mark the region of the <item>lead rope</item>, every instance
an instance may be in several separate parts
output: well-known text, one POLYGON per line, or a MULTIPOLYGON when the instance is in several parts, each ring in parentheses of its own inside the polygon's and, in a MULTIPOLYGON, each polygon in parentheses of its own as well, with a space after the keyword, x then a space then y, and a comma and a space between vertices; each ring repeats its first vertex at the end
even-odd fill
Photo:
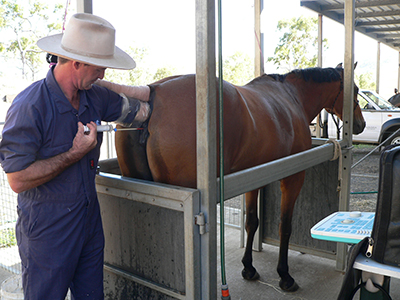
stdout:
POLYGON ((339 142, 335 139, 329 139, 325 144, 329 143, 334 145, 334 154, 332 159, 329 160, 332 161, 333 161, 339 158, 338 175, 338 179, 337 192, 341 191, 342 173, 342 155, 341 146, 339 142))
POLYGON ((62 33, 65 31, 65 27, 67 14, 69 3, 70 5, 70 0, 67 0, 65 10, 63 22, 62 33))

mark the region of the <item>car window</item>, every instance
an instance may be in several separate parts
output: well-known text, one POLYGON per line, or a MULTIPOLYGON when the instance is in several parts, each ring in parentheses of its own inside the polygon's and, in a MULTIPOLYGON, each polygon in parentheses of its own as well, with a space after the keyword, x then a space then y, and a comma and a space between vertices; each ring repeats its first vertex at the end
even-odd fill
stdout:
POLYGON ((361 109, 368 109, 368 103, 369 103, 363 96, 359 94, 358 97, 359 105, 361 109))
MULTIPOLYGON (((380 96, 369 91, 364 91, 363 93, 367 96, 373 101, 382 109, 393 109, 393 104, 392 106, 389 102, 382 98, 380 96)), ((361 107, 363 107, 362 105, 361 107)))

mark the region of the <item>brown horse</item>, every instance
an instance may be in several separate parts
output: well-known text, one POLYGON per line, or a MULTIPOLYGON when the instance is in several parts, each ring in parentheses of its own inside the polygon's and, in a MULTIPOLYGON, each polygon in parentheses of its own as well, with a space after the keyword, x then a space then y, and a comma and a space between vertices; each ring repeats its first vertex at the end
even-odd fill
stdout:
MULTIPOLYGON (((285 75, 263 75, 242 86, 237 86, 224 82, 223 88, 224 110, 224 173, 228 174, 306 150, 311 147, 309 124, 323 108, 334 113, 341 118, 343 105, 343 70, 340 65, 335 68, 313 68, 293 71, 285 75)), ((170 77, 151 85, 151 96, 153 108, 151 117, 148 123, 148 135, 147 144, 138 142, 138 132, 117 132, 116 139, 117 154, 122 174, 126 176, 187 187, 196 188, 196 96, 194 75, 170 77)), ((298 287, 288 271, 288 249, 293 209, 303 183, 305 175, 304 171, 281 180, 281 211, 279 260, 277 270, 281 278, 280 287, 286 291, 295 291, 298 287)), ((252 245, 255 232, 258 226, 257 207, 257 190, 246 193, 246 229, 248 236, 245 253, 242 262, 244 266, 242 276, 246 279, 255 279, 259 276, 252 264, 252 245)), ((360 108, 355 100, 354 105, 354 121, 353 132, 357 134, 363 131, 365 124, 360 108)), ((357 86, 353 96, 357 99, 357 86)))

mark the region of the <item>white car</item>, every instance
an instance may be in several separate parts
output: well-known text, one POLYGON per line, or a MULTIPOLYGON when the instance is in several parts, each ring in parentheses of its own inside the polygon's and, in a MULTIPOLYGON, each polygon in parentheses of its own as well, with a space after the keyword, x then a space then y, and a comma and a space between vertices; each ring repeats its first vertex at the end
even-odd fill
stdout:
MULTIPOLYGON (((364 118, 366 122, 366 126, 363 132, 357 135, 353 135, 353 142, 358 143, 366 143, 379 144, 384 141, 400 128, 400 109, 394 106, 375 92, 368 90, 360 90, 358 96, 359 103, 364 118)), ((337 127, 334 122, 331 115, 324 110, 322 114, 323 132, 330 138, 337 138, 337 127)), ((397 133, 384 143, 384 146, 391 144, 400 144, 400 131, 397 133)), ((333 117, 339 120, 339 128, 341 128, 341 121, 335 116, 333 117)), ((315 132, 312 127, 310 127, 314 136, 315 136, 315 132)))

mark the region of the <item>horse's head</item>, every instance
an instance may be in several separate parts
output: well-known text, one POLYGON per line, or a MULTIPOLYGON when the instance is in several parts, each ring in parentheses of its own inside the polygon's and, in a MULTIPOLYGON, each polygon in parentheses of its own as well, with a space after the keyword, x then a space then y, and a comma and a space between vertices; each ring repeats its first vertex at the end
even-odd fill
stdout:
MULTIPOLYGON (((340 76, 340 86, 336 96, 333 102, 330 107, 325 108, 328 112, 337 115, 342 121, 343 103, 343 79, 344 71, 341 63, 334 68, 339 72, 340 76)), ((353 134, 357 134, 361 133, 364 129, 366 125, 365 121, 362 114, 357 98, 358 94, 358 88, 356 84, 354 84, 354 99, 353 108, 354 106, 353 113, 353 134)), ((354 67, 355 69, 357 62, 354 67)))

